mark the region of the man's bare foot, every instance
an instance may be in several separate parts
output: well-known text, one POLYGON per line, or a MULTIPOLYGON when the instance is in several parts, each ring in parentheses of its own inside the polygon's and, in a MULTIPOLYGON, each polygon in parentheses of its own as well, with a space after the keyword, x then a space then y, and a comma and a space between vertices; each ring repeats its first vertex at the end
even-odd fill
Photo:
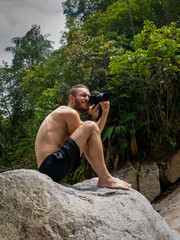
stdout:
POLYGON ((112 177, 109 177, 105 179, 100 179, 99 177, 98 183, 98 187, 110 188, 117 189, 122 189, 129 190, 127 189, 131 188, 131 184, 128 183, 119 179, 120 178, 116 178, 111 176, 112 177))

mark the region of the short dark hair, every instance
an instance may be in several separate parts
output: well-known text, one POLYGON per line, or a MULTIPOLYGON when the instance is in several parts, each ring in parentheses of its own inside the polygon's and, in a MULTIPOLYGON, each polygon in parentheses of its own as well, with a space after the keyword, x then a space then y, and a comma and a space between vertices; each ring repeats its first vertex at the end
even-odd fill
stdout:
POLYGON ((77 89, 82 88, 86 88, 88 91, 89 89, 86 85, 80 84, 74 86, 70 89, 69 96, 71 95, 75 97, 77 94, 77 89))

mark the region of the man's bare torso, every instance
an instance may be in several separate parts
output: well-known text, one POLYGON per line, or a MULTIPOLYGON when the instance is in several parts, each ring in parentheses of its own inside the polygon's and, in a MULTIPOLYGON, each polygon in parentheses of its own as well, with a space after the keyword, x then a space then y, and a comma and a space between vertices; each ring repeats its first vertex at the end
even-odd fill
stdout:
POLYGON ((73 115, 76 111, 69 107, 63 106, 61 106, 48 115, 42 123, 37 135, 35 145, 35 150, 37 161, 38 168, 39 167, 46 157, 52 153, 57 151, 60 150, 67 138, 69 138, 72 133, 70 129, 69 128, 69 123, 71 116, 72 113, 73 115))

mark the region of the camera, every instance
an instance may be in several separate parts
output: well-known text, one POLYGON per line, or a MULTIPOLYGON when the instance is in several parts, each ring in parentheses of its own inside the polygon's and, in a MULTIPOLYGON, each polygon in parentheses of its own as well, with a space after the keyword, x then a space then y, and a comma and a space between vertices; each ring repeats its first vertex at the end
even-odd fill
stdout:
POLYGON ((92 92, 89 98, 89 101, 90 105, 94 105, 93 104, 97 105, 99 102, 108 101, 110 97, 108 97, 110 96, 106 93, 92 92))
MULTIPOLYGON (((92 92, 89 98, 89 101, 90 105, 94 105, 93 104, 97 105, 99 102, 108 101, 110 97, 108 94, 109 93, 102 93, 96 92, 92 92)), ((97 121, 99 120, 102 114, 102 110, 101 106, 98 107, 99 111, 99 114, 97 119, 95 120, 97 121)))

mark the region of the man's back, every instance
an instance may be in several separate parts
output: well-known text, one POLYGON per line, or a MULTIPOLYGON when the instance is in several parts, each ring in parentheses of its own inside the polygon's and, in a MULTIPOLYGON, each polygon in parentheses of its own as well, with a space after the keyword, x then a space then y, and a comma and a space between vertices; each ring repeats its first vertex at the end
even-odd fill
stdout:
POLYGON ((64 144, 64 143, 68 137, 72 134, 72 130, 70 126, 71 124, 70 119, 71 121, 71 115, 75 115, 77 119, 79 117, 76 111, 71 108, 64 106, 58 108, 48 115, 42 123, 37 135, 35 145, 35 149, 38 167, 40 167, 41 164, 47 156, 54 152, 58 151, 64 144))

